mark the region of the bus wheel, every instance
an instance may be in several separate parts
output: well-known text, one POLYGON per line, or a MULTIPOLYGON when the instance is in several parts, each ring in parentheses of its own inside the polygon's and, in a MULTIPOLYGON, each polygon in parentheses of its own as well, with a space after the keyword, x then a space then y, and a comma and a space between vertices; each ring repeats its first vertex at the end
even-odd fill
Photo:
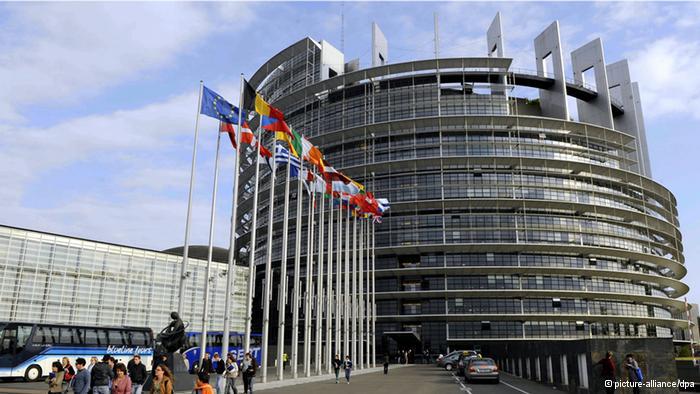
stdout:
POLYGON ((40 366, 35 364, 29 366, 25 372, 24 377, 26 381, 33 382, 38 381, 42 376, 42 370, 40 366))

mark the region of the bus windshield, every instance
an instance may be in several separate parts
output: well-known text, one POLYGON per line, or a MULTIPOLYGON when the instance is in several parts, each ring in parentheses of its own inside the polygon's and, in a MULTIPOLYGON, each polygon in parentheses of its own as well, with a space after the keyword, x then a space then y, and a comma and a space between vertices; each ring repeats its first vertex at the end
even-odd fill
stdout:
POLYGON ((0 355, 9 354, 15 354, 23 350, 31 334, 32 329, 32 325, 20 325, 9 323, 2 323, 2 327, 0 327, 0 355))

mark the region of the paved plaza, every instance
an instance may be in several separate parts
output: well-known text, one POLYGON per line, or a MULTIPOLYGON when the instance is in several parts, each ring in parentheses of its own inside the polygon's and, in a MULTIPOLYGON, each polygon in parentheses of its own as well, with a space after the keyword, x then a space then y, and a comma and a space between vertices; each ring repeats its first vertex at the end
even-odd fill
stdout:
MULTIPOLYGON (((457 394, 461 393, 476 394, 512 394, 519 393, 530 394, 549 393, 558 391, 544 385, 510 376, 502 373, 500 384, 495 384, 486 382, 465 384, 463 379, 457 379, 454 375, 432 365, 412 365, 400 368, 392 367, 386 376, 381 372, 371 372, 365 371, 351 378, 351 384, 346 384, 343 379, 340 384, 336 384, 333 378, 320 380, 310 383, 298 384, 282 387, 267 385, 257 385, 256 391, 279 394, 392 394, 401 393, 424 394, 457 394)), ((48 387, 44 383, 0 382, 0 394, 45 394, 48 387)), ((190 394, 191 390, 177 393, 180 394, 190 394)), ((243 393, 241 386, 238 393, 243 393)))

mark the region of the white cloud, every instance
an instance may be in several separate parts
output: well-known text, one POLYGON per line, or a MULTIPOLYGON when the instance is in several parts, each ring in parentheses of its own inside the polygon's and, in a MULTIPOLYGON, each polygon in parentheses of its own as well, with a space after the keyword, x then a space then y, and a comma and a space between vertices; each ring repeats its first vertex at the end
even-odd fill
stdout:
POLYGON ((7 34, 15 39, 0 40, 0 121, 18 122, 25 114, 22 110, 26 104, 47 102, 54 104, 62 102, 76 103, 97 93, 103 89, 142 76, 145 71, 170 66, 176 58, 215 30, 241 28, 254 21, 245 4, 218 4, 211 7, 187 3, 24 3, 8 6, 10 16, 0 27, 0 36, 7 34), (222 18, 237 12, 236 23, 225 22, 222 18))
POLYGON ((696 71, 697 62, 700 57, 700 41, 694 40, 690 41, 685 38, 670 36, 652 41, 642 48, 630 54, 630 63, 632 79, 639 81, 642 102, 645 116, 652 117, 671 114, 684 114, 700 120, 700 115, 696 109, 700 106, 700 76, 696 71))

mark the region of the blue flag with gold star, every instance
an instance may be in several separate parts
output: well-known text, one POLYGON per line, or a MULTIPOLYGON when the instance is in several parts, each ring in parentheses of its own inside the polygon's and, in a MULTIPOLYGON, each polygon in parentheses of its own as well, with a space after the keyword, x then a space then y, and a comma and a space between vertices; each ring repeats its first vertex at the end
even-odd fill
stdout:
MULTIPOLYGON (((238 120, 239 109, 227 101, 220 95, 204 86, 203 89, 202 102, 200 112, 201 114, 206 115, 226 123, 237 124, 238 120)), ((245 118, 245 112, 244 114, 244 120, 245 118)))

